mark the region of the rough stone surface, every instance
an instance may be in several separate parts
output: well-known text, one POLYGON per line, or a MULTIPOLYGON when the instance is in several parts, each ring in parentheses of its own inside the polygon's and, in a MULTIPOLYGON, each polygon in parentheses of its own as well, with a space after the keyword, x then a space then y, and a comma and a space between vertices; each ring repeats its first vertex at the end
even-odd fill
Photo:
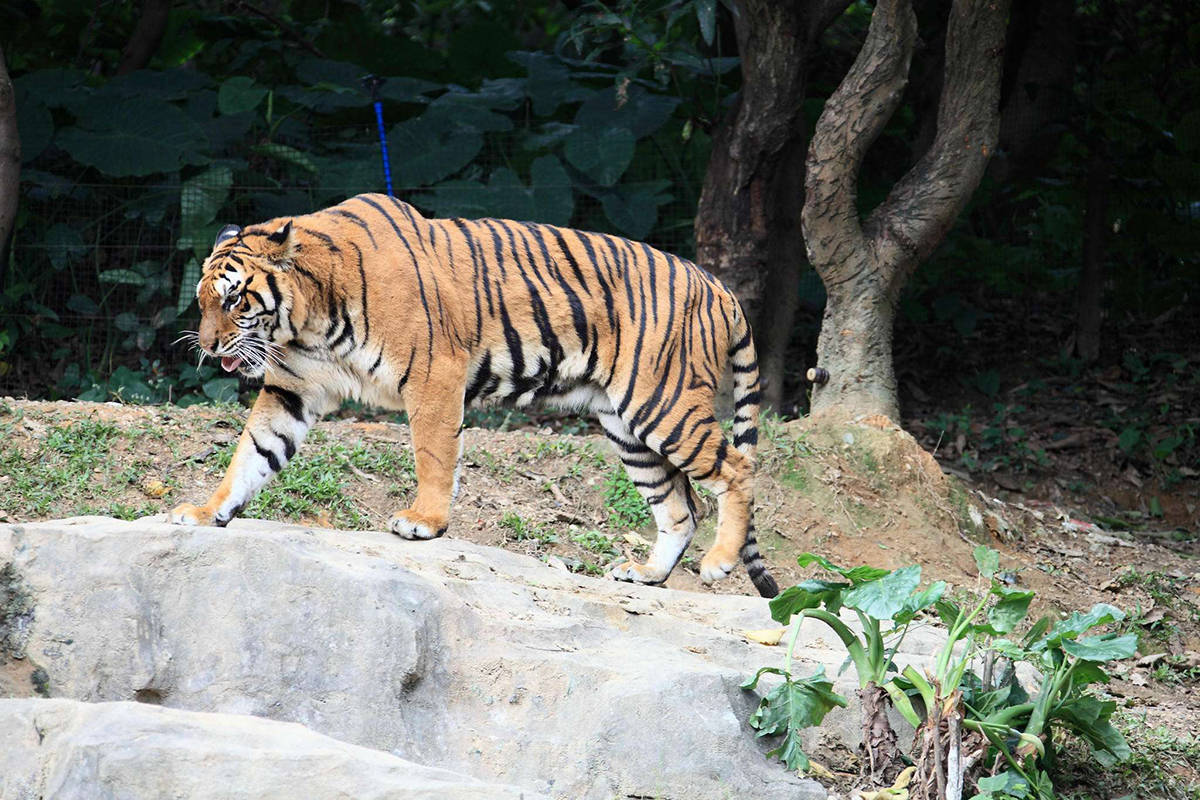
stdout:
MULTIPOLYGON (((526 556, 451 539, 411 543, 387 534, 312 530, 245 519, 225 529, 177 527, 157 522, 82 518, 61 522, 0 526, 0 570, 24 617, 6 630, 6 648, 25 657, 9 663, 10 683, 33 695, 32 674, 41 670, 41 693, 90 702, 140 700, 180 709, 252 715, 299 723, 321 734, 424 763, 562 798, 825 798, 824 790, 763 757, 769 743, 755 740, 746 721, 758 698, 737 686, 760 666, 780 664, 783 650, 746 642, 743 631, 775 627, 761 598, 681 592, 570 575, 526 556)), ((839 643, 814 624, 804 630, 800 657, 836 675, 845 657, 839 643)), ((832 737, 852 748, 859 729, 856 709, 834 712, 810 740, 832 737)), ((933 646, 916 632, 906 639, 907 661, 933 646)), ((854 676, 842 674, 836 686, 853 701, 854 676)))
POLYGON ((191 800, 294 800, 299 797, 336 800, 534 800, 534 795, 511 786, 481 782, 449 771, 422 766, 387 753, 347 744, 315 733, 299 725, 237 715, 189 712, 129 702, 91 704, 62 699, 0 700, 0 800, 39 800, 43 798, 187 798, 191 800))

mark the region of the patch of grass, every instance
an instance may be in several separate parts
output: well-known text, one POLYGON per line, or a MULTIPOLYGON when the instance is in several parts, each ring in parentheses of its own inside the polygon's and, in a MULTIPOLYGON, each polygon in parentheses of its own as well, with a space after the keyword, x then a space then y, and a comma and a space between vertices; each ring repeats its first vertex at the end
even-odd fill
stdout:
POLYGON ((610 559, 618 556, 619 552, 615 546, 611 537, 598 531, 593 530, 580 533, 572 536, 572 540, 587 550, 610 559))
MULTIPOLYGON (((382 443, 356 443, 350 446, 331 441, 323 431, 315 431, 292 459, 259 494, 246 509, 245 516, 261 518, 294 520, 325 515, 335 526, 357 528, 370 526, 370 519, 346 492, 347 481, 357 477, 356 472, 383 477, 396 482, 398 491, 405 491, 415 486, 415 470, 411 454, 403 447, 382 443)), ((236 446, 232 444, 210 457, 209 462, 222 471, 227 469, 236 446)))
POLYGON ((1106 768, 1100 767, 1087 751, 1086 745, 1080 740, 1068 741, 1062 752, 1061 775, 1055 786, 1063 786, 1061 797, 1065 800, 1099 800, 1103 798, 1154 798, 1158 800, 1200 800, 1200 773, 1196 770, 1200 762, 1200 738, 1194 733, 1178 733, 1163 727, 1149 727, 1142 716, 1114 715, 1113 720, 1125 737, 1132 750, 1131 759, 1106 768))
POLYGON ((529 521, 515 513, 509 512, 504 515, 499 524, 501 528, 510 532, 514 539, 518 541, 535 541, 542 546, 558 542, 558 537, 554 530, 544 525, 540 525, 529 521))
POLYGON ((113 424, 88 420, 50 428, 33 453, 23 452, 18 446, 11 429, 4 434, 0 446, 0 472, 11 479, 3 486, 9 511, 28 516, 47 516, 56 503, 64 502, 73 505, 88 505, 90 501, 104 498, 116 464, 109 451, 122 432, 113 424))
POLYGON ((488 450, 476 447, 465 453, 466 460, 483 467, 494 477, 502 483, 510 483, 516 476, 516 467, 498 458, 488 450))
POLYGON ((653 518, 648 505, 623 469, 618 465, 609 473, 604 482, 604 499, 609 515, 609 524, 621 529, 639 529, 652 523, 653 518))

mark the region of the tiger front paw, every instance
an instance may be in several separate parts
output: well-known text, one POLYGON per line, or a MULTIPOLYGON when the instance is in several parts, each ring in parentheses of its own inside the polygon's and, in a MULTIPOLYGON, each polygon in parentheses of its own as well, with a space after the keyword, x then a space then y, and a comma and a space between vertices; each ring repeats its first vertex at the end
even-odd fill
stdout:
POLYGON ((611 577, 619 581, 656 585, 665 582, 671 571, 656 569, 648 564, 641 564, 634 561, 625 561, 619 563, 611 569, 609 573, 611 577))
POLYGON ((204 508, 188 503, 184 503, 177 506, 170 512, 169 519, 171 523, 190 526, 206 526, 214 524, 214 516, 204 508))
POLYGON ((438 519, 417 513, 410 509, 396 512, 389 522, 389 530, 403 538, 428 540, 442 536, 447 531, 447 519, 438 519))

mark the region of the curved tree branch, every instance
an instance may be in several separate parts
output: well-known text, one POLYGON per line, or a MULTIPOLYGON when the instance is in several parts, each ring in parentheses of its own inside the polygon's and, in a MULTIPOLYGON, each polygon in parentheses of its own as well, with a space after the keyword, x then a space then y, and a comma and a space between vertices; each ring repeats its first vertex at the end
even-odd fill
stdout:
POLYGON ((124 75, 145 67, 157 51, 166 29, 168 22, 171 0, 144 0, 142 12, 134 31, 124 49, 121 62, 116 71, 116 75, 124 75))
POLYGON ((21 163, 20 143, 16 112, 15 91, 7 70, 3 50, 0 46, 0 284, 7 269, 9 242, 16 214, 19 195, 19 179, 21 163))
POLYGON ((802 225, 809 258, 827 286, 841 282, 866 266, 862 261, 867 242, 857 211, 857 180, 863 157, 901 102, 917 34, 916 18, 908 0, 879 0, 873 13, 866 39, 850 71, 827 102, 814 132, 807 159, 806 198, 802 213, 802 225))
POLYGON ((872 241, 875 256, 888 274, 891 292, 899 292, 913 269, 935 250, 977 188, 998 139, 1001 68, 1009 0, 955 0, 951 9, 946 41, 945 73, 939 106, 936 138, 928 150, 904 176, 864 225, 865 234, 872 241))

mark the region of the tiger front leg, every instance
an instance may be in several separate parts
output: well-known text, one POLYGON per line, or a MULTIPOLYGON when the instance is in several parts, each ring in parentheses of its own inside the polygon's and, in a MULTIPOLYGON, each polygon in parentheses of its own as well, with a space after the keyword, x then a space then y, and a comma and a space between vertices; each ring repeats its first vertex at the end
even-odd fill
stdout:
POLYGON ((430 539, 442 536, 446 532, 451 502, 457 491, 459 462, 462 446, 463 386, 447 380, 435 381, 432 377, 425 385, 412 391, 406 401, 409 411, 417 479, 417 494, 411 507, 395 513, 388 524, 392 532, 406 539, 430 539))
POLYGON ((206 503, 199 506, 185 502, 170 511, 170 521, 175 524, 224 526, 245 507, 263 485, 291 459, 314 421, 319 415, 317 398, 306 397, 278 386, 267 385, 260 393, 253 407, 230 464, 219 486, 206 503))

